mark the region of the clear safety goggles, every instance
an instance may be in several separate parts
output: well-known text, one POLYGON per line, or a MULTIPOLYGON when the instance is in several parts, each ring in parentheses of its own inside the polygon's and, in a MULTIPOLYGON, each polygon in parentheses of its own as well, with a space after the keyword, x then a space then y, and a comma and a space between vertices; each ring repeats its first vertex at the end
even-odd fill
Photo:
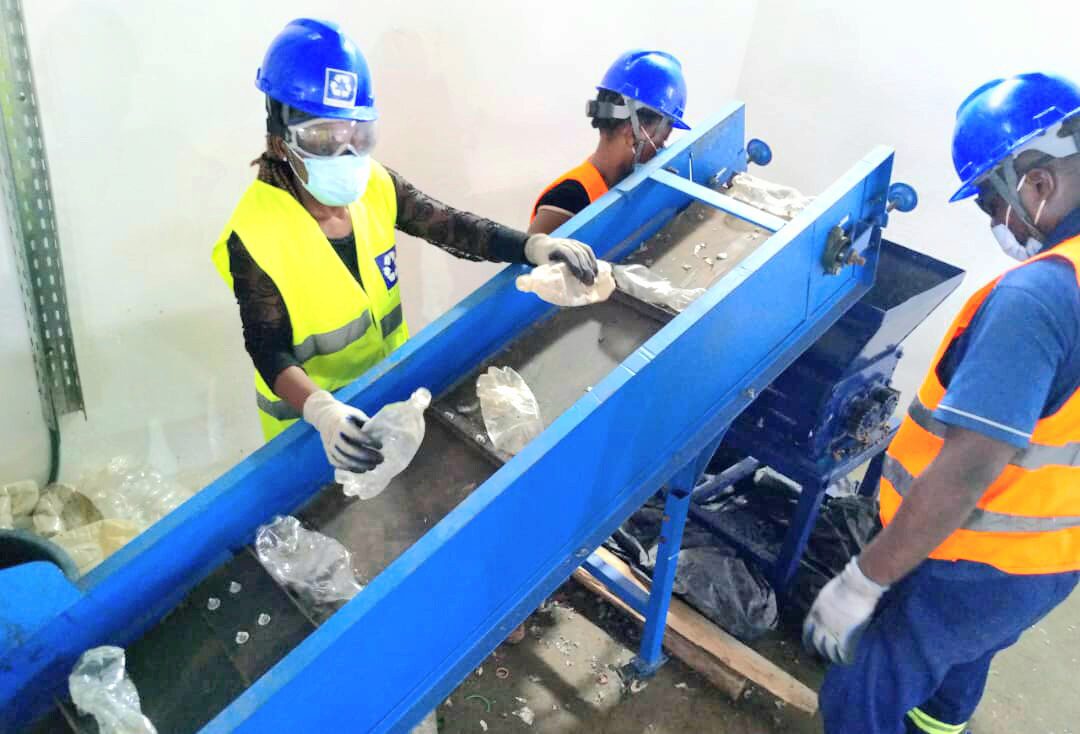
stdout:
POLYGON ((326 118, 316 118, 287 126, 288 136, 286 142, 303 156, 327 158, 350 153, 358 156, 367 154, 373 149, 375 142, 375 123, 371 121, 361 121, 326 118))

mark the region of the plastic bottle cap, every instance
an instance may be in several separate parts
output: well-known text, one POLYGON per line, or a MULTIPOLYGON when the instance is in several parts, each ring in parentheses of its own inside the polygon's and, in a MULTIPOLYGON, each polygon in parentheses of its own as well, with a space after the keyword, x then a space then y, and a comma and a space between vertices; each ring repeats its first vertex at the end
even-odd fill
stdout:
POLYGON ((418 388, 413 394, 411 399, 418 408, 425 409, 430 405, 432 398, 430 391, 425 388, 418 388))

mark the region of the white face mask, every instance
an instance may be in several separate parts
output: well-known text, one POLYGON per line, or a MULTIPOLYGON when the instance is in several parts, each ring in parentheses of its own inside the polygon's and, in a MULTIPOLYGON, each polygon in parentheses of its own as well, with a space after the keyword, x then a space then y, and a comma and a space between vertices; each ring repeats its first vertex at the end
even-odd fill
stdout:
POLYGON ((1025 244, 1021 245, 1012 232, 1004 223, 992 226, 992 232, 1004 252, 1011 257, 1019 261, 1024 261, 1040 252, 1043 246, 1041 242, 1033 238, 1029 238, 1025 244))
MULTIPOLYGON (((1023 245, 1019 242, 1008 226, 1012 208, 1011 203, 1006 211, 1004 223, 992 226, 992 231, 1002 250, 1011 257, 1019 261, 1024 261, 1040 252, 1043 248, 1043 243, 1035 237, 1029 237, 1023 245)), ((1040 203, 1032 223, 1037 227, 1047 202, 1044 198, 1040 203)), ((1026 181, 1026 175, 1020 179, 1016 189, 1018 194, 1026 181)))
POLYGON ((302 184, 316 200, 327 206, 347 206, 361 197, 366 189, 371 170, 371 158, 367 155, 352 155, 347 154, 328 158, 302 158, 309 179, 302 184))

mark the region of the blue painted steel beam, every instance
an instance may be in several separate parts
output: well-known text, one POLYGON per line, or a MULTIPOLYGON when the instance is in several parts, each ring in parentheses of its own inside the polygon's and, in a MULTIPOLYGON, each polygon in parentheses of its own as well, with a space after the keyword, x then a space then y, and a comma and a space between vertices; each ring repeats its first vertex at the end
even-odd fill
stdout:
POLYGON ((662 651, 663 638, 667 619, 691 494, 689 490, 672 487, 666 494, 663 516, 657 550, 657 558, 651 585, 640 651, 633 664, 639 675, 647 677, 653 675, 666 659, 662 651))
POLYGON ((776 216, 726 195, 665 170, 657 170, 652 175, 653 179, 665 185, 685 193, 697 200, 771 232, 778 232, 788 221, 776 216))
POLYGON ((599 581, 629 607, 644 617, 647 611, 649 596, 639 587, 595 553, 592 553, 581 565, 593 578, 599 581))
POLYGON ((747 457, 723 471, 708 481, 694 487, 692 499, 696 504, 707 504, 734 485, 752 475, 760 468, 761 462, 753 457, 747 457))

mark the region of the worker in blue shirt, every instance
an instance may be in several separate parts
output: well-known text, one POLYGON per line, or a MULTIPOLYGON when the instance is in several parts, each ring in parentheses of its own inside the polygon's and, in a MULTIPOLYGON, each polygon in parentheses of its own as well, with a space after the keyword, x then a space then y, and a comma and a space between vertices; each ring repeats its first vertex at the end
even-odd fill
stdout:
POLYGON ((880 490, 883 531, 820 592, 804 624, 804 641, 833 662, 819 696, 827 734, 963 733, 982 696, 993 657, 1062 602, 1076 586, 1080 570, 1080 87, 1058 76, 1025 74, 984 84, 960 105, 952 155, 962 184, 953 201, 975 196, 1003 250, 1022 263, 974 293, 949 329, 924 382, 886 456, 880 490))

